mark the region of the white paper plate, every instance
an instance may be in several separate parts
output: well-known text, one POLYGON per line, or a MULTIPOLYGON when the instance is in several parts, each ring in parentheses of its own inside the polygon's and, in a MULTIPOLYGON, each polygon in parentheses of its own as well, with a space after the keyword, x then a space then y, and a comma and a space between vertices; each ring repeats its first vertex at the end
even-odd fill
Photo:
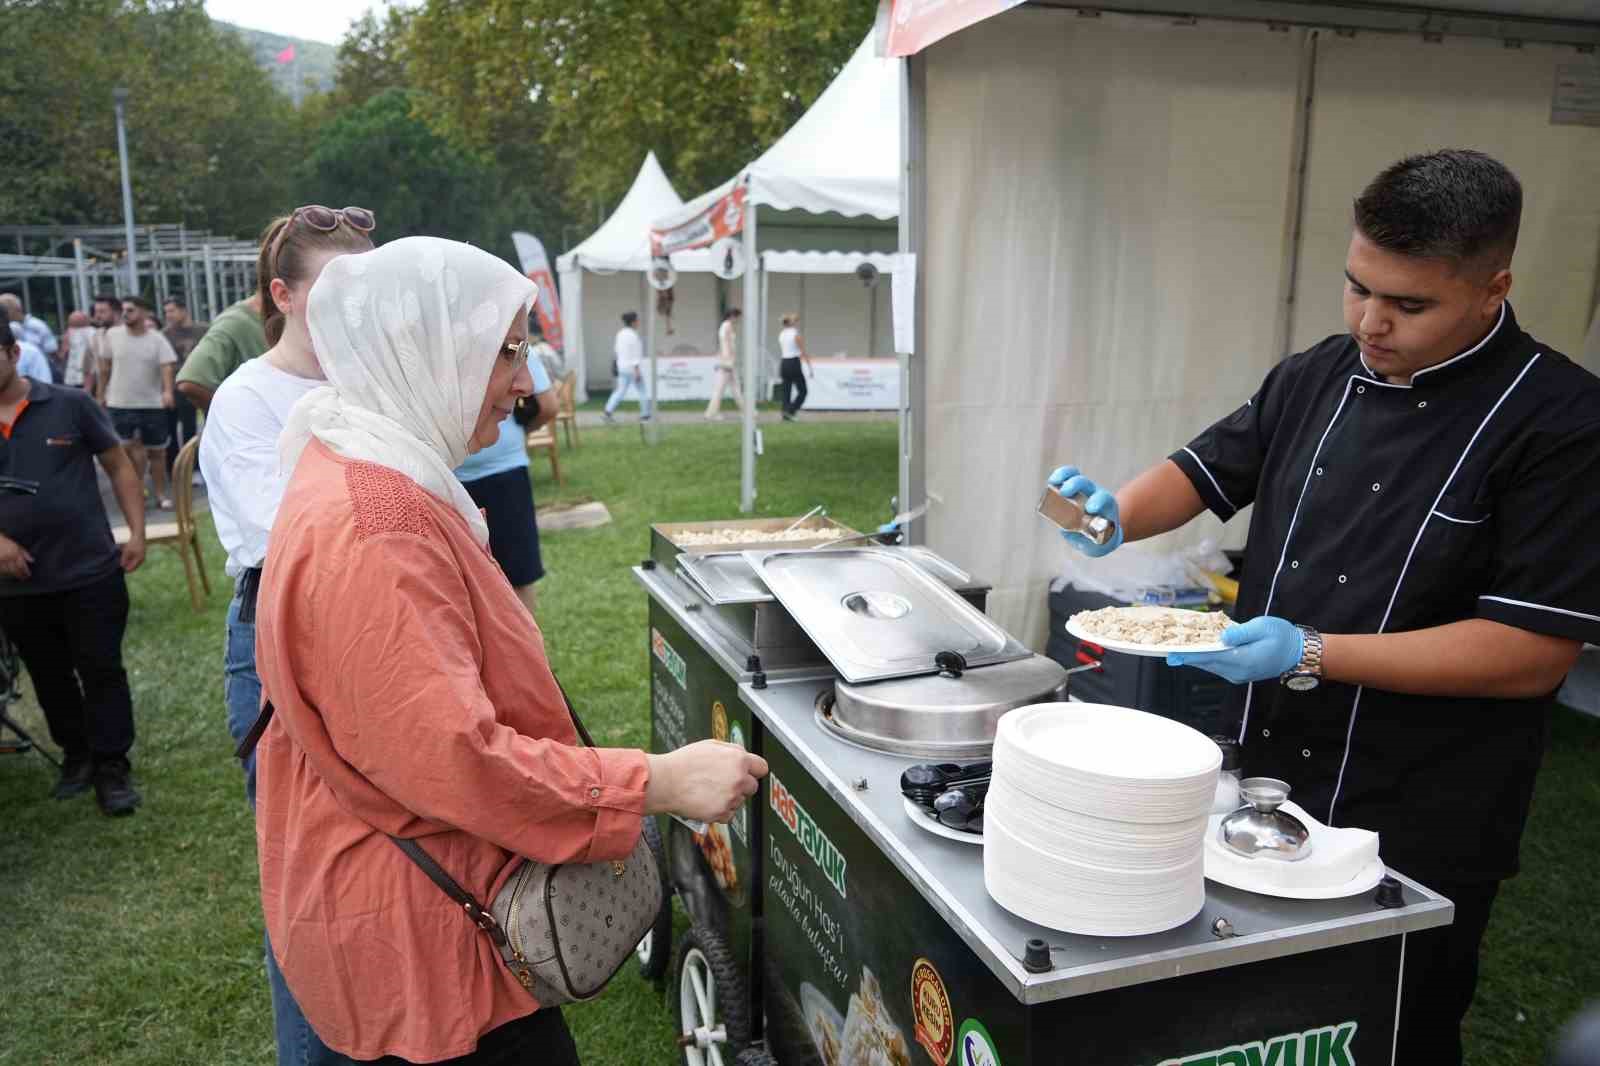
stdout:
POLYGON ((1078 702, 1037 704, 1012 710, 1002 717, 997 728, 996 747, 1007 746, 1032 772, 1066 776, 1099 786, 1183 792, 1203 784, 1214 792, 1215 776, 1222 762, 1221 749, 1203 733, 1174 720, 1129 708, 1112 705, 1078 702))
POLYGON ((823 1034, 818 1021, 832 1026, 835 1046, 842 1047, 845 1019, 832 1002, 810 983, 802 983, 799 990, 802 1013, 820 1058, 825 1055, 823 1034))
POLYGON ((1069 634, 1081 640, 1087 641, 1107 650, 1138 656, 1164 658, 1171 653, 1198 653, 1215 652, 1227 650, 1227 646, 1221 643, 1181 645, 1154 645, 1129 642, 1100 636, 1079 625, 1075 616, 1066 621, 1066 629, 1069 634))
POLYGON ((948 828, 928 815, 924 810, 908 798, 902 797, 904 808, 908 817, 922 829, 935 835, 963 843, 982 846, 985 836, 948 828))

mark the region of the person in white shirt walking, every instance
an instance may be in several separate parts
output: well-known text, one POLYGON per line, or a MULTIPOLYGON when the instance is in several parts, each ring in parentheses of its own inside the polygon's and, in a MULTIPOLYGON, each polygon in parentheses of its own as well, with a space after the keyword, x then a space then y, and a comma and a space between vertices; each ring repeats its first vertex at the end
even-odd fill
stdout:
POLYGON ((67 350, 63 372, 63 384, 74 387, 94 391, 94 351, 97 332, 88 315, 80 310, 74 310, 69 314, 65 339, 67 350))
POLYGON ((799 330, 799 314, 789 313, 782 317, 783 328, 778 336, 782 359, 780 365, 783 401, 783 420, 794 421, 808 394, 806 379, 808 373, 814 373, 809 355, 805 350, 803 337, 799 330))
POLYGON ((725 389, 730 392, 738 410, 742 413, 744 405, 736 368, 736 324, 742 317, 742 310, 738 308, 729 308, 718 330, 718 354, 712 393, 705 414, 707 420, 721 420, 720 407, 725 389))
POLYGON ((644 346, 636 327, 638 317, 636 312, 628 311, 621 316, 623 326, 616 335, 614 343, 614 365, 617 377, 613 391, 606 404, 603 416, 606 422, 614 422, 614 412, 630 390, 637 388, 642 420, 648 421, 651 417, 650 397, 644 381, 643 370, 644 346))
POLYGON ((14 293, 0 294, 0 311, 15 324, 13 331, 19 341, 34 344, 51 364, 55 363, 58 352, 58 340, 47 324, 38 317, 26 313, 21 299, 14 293))
POLYGON ((167 339, 152 323, 153 307, 139 295, 129 295, 122 299, 123 324, 108 329, 99 364, 98 399, 109 411, 115 429, 123 441, 142 485, 148 466, 154 488, 156 509, 169 509, 168 473, 164 458, 169 432, 166 413, 174 407, 177 356, 167 339), (148 461, 151 450, 159 457, 155 463, 148 461))

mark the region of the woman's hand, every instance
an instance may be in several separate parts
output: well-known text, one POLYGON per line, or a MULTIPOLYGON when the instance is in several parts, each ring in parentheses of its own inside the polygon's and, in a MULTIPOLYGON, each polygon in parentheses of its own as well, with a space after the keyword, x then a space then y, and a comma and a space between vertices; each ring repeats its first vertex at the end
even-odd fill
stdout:
POLYGON ((716 740, 704 740, 663 755, 648 754, 649 776, 644 801, 644 814, 668 813, 710 823, 726 823, 751 795, 757 793, 759 779, 768 772, 767 762, 736 745, 716 740))

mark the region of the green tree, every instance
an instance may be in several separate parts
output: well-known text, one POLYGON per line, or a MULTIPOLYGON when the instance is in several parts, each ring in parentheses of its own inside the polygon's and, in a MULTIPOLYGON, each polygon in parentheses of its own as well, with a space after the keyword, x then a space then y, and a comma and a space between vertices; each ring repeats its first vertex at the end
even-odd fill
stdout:
POLYGON ((426 0, 414 15, 409 42, 409 76, 470 138, 487 139, 510 116, 541 108, 540 134, 565 166, 568 207, 615 202, 625 191, 646 151, 653 148, 687 195, 723 181, 781 135, 829 83, 872 24, 875 4, 832 0, 608 0, 426 0))
POLYGON ((276 91, 239 38, 212 25, 199 0, 14 0, 6 5, 6 55, 0 63, 0 135, 10 147, 10 165, 0 169, 0 218, 29 223, 108 224, 121 220, 122 210, 112 88, 125 87, 131 91, 127 120, 131 176, 137 220, 184 221, 193 227, 249 237, 284 203, 304 131, 288 100, 276 91))

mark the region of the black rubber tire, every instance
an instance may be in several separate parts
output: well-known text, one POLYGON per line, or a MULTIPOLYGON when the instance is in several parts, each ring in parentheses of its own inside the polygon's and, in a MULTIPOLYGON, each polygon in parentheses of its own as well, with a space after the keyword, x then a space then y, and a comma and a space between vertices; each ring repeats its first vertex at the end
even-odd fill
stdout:
POLYGON ((735 1066, 777 1066, 777 1060, 764 1048, 752 1047, 746 1049, 738 1055, 735 1066))
MULTIPOLYGON (((749 1045, 751 1037, 750 996, 748 983, 732 952, 719 936, 708 930, 692 927, 679 946, 678 959, 674 971, 674 990, 668 1002, 681 1003, 681 988, 685 965, 691 951, 698 949, 705 957, 715 983, 717 1018, 725 1028, 727 1040, 724 1046, 724 1060, 736 1059, 749 1045)), ((678 1011, 678 1023, 681 1029, 681 1006, 678 1011)))
POLYGON ((662 902, 651 928, 649 953, 639 956, 639 971, 646 980, 658 981, 665 976, 673 956, 672 934, 673 930, 672 887, 666 868, 664 848, 656 818, 648 815, 643 822, 642 833, 653 856, 659 873, 662 890, 662 902))

